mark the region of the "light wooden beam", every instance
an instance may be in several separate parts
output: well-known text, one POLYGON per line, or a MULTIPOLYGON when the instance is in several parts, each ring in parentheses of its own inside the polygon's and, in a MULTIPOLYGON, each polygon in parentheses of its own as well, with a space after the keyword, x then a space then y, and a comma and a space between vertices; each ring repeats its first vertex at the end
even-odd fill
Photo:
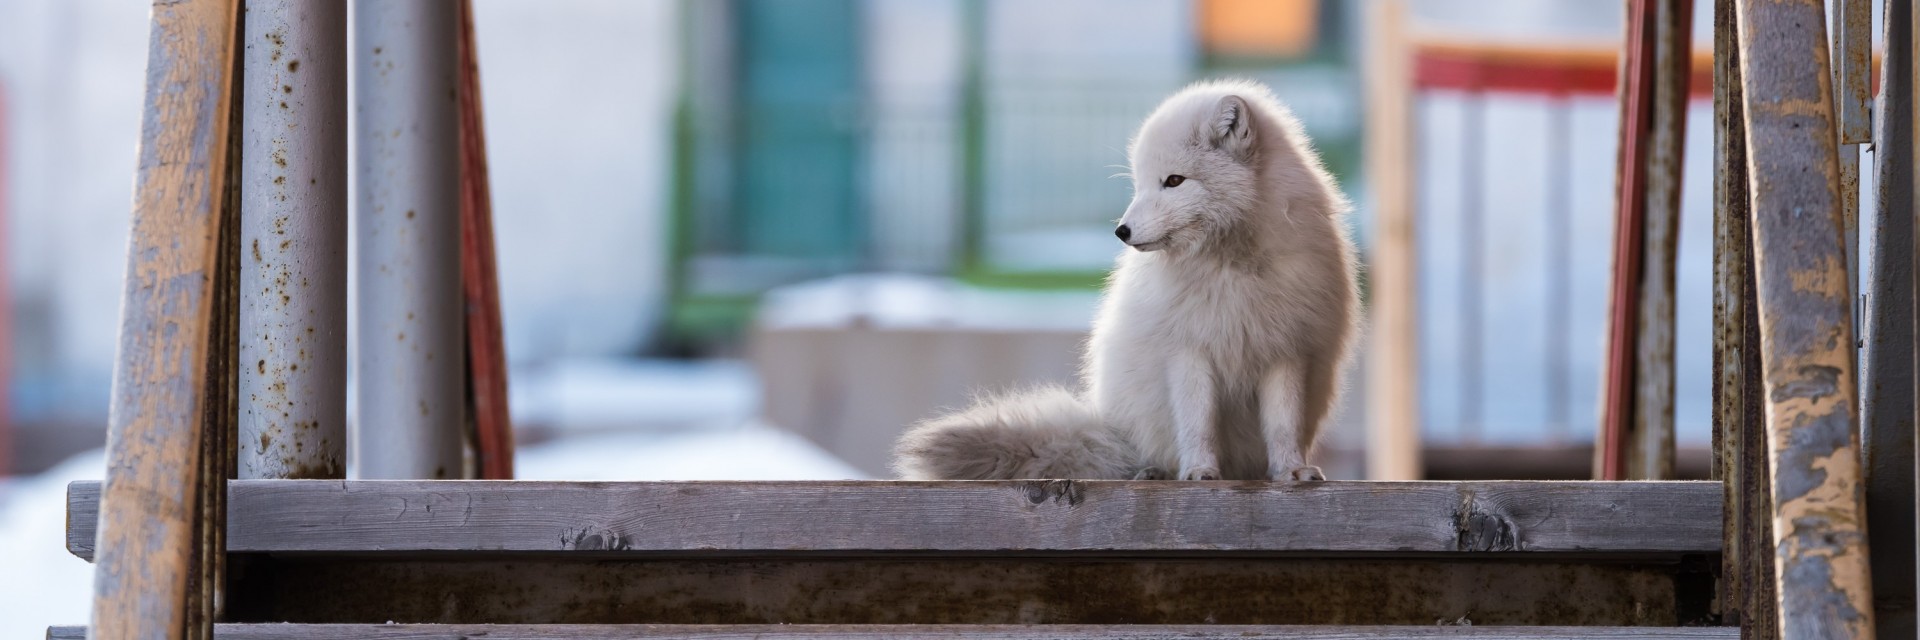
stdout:
POLYGON ((1365 347, 1368 360, 1366 466, 1368 480, 1418 480, 1424 476, 1420 463, 1417 296, 1417 248, 1414 204, 1411 51, 1407 44, 1406 10, 1402 0, 1378 0, 1368 3, 1367 133, 1366 138, 1367 179, 1372 193, 1372 234, 1367 261, 1369 329, 1365 347))

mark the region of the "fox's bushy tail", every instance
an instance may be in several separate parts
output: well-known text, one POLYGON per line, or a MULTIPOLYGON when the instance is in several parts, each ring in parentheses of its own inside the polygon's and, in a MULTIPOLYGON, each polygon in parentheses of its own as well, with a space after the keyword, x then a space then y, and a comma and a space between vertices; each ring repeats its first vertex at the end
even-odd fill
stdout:
POLYGON ((911 480, 1076 479, 1129 479, 1139 471, 1136 449, 1115 430, 1103 423, 1096 408, 1072 393, 1059 387, 1043 387, 1014 393, 984 397, 965 410, 922 421, 905 432, 895 447, 895 469, 903 478, 911 480))

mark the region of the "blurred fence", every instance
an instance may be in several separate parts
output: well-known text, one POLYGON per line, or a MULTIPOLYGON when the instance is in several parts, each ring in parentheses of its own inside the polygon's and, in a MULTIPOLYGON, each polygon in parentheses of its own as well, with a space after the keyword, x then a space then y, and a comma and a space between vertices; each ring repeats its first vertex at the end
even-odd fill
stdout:
MULTIPOLYGON (((1413 85, 1416 141, 1418 287, 1423 437, 1437 444, 1471 445, 1490 442, 1580 445, 1592 442, 1607 305, 1618 110, 1615 94, 1616 47, 1540 47, 1428 42, 1414 46, 1413 85)), ((1683 442, 1703 442, 1707 433, 1706 397, 1709 361, 1704 339, 1707 297, 1695 294, 1711 284, 1704 222, 1709 220, 1710 57, 1698 54, 1684 182, 1679 314, 1680 340, 1676 420, 1683 442)))

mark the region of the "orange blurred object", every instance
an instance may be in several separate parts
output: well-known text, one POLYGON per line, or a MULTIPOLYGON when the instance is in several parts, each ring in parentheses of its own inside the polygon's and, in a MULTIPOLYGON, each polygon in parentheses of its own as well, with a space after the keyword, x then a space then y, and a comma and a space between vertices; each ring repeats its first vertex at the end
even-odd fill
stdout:
POLYGON ((1320 8, 1319 0, 1203 0, 1199 7, 1199 26, 1202 45, 1210 53, 1243 56, 1281 57, 1299 57, 1311 52, 1316 45, 1320 8))

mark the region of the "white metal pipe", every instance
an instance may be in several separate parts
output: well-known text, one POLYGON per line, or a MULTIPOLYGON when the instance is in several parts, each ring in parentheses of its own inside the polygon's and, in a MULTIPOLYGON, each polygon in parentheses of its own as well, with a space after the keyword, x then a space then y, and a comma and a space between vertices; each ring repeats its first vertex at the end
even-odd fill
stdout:
POLYGON ((454 2, 363 0, 353 5, 355 106, 357 334, 355 340, 358 404, 353 436, 356 476, 369 479, 463 478, 464 361, 458 204, 456 81, 454 2))
POLYGON ((241 267, 238 477, 243 478, 345 478, 346 467, 346 281, 347 277, 346 18, 344 3, 293 0, 250 0, 245 16, 241 182, 241 267))

